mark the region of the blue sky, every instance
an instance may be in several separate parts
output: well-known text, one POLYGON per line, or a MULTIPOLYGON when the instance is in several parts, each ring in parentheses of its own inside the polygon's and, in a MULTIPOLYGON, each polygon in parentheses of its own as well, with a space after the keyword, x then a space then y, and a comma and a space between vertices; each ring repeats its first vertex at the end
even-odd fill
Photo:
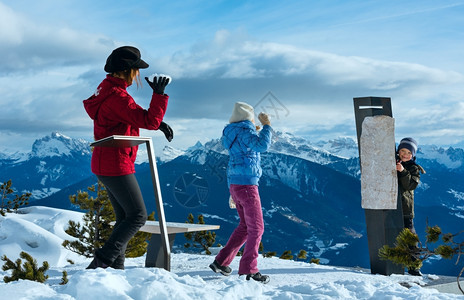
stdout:
MULTIPOLYGON (((83 109, 82 101, 90 96, 105 76, 103 69, 106 58, 114 48, 124 45, 137 46, 151 68, 142 71, 142 76, 158 73, 170 74, 174 81, 165 90, 171 97, 165 121, 173 127, 176 136, 170 146, 184 149, 199 141, 203 142, 219 137, 229 117, 235 101, 244 101, 271 114, 273 129, 309 138, 313 141, 334 139, 340 136, 356 137, 352 98, 368 96, 391 97, 397 140, 405 136, 413 136, 422 144, 449 145, 464 141, 464 30, 464 1, 326 1, 104 1, 70 0, 30 1, 0 1, 0 91, 2 108, 0 112, 0 149, 29 151, 34 140, 55 131, 74 137, 92 140, 92 123, 83 109)), ((130 92, 138 104, 148 108, 151 90, 146 84, 141 88, 130 87, 130 92)), ((142 131, 141 135, 152 136, 159 147, 168 144, 159 132, 142 131)))

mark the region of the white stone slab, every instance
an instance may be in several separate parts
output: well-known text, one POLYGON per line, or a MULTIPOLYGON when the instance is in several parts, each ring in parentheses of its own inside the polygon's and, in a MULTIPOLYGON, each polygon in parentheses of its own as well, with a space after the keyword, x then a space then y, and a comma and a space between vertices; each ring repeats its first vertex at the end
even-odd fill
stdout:
POLYGON ((367 209, 397 209, 397 203, 398 183, 397 176, 395 154, 394 119, 388 116, 374 116, 365 118, 362 124, 362 131, 360 140, 361 170, 361 186, 362 208, 367 209))

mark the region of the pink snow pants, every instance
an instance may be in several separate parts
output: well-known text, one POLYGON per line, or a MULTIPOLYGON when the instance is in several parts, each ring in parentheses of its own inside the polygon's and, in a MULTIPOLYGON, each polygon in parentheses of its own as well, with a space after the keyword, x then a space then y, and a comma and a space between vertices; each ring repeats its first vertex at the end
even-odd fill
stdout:
POLYGON ((233 260, 244 243, 246 243, 240 262, 238 273, 241 275, 254 273, 258 272, 257 263, 258 252, 259 246, 264 229, 263 217, 260 198, 257 185, 238 185, 230 184, 230 193, 236 204, 236 208, 241 221, 230 237, 225 247, 220 251, 216 257, 216 261, 223 266, 228 266, 233 260))

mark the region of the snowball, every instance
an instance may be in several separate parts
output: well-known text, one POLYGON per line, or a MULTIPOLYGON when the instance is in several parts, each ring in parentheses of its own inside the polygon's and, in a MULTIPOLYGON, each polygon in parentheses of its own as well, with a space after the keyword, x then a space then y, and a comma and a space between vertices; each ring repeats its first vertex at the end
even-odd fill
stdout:
POLYGON ((172 80, 171 76, 165 74, 161 74, 155 73, 149 76, 149 80, 153 82, 155 77, 167 77, 169 80, 168 84, 169 84, 173 81, 172 80))

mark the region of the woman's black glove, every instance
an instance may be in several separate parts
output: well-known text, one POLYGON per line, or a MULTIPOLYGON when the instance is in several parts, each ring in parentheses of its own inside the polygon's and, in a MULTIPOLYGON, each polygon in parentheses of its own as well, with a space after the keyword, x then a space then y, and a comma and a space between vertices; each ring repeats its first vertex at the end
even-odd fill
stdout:
POLYGON ((148 77, 145 77, 146 80, 150 86, 156 94, 164 95, 164 92, 165 88, 169 83, 169 79, 170 78, 161 76, 159 77, 155 77, 153 78, 153 82, 150 81, 148 77))
POLYGON ((161 122, 159 127, 158 130, 161 130, 164 134, 169 143, 170 142, 171 142, 173 138, 174 133, 173 132, 172 128, 167 124, 165 122, 161 122))

